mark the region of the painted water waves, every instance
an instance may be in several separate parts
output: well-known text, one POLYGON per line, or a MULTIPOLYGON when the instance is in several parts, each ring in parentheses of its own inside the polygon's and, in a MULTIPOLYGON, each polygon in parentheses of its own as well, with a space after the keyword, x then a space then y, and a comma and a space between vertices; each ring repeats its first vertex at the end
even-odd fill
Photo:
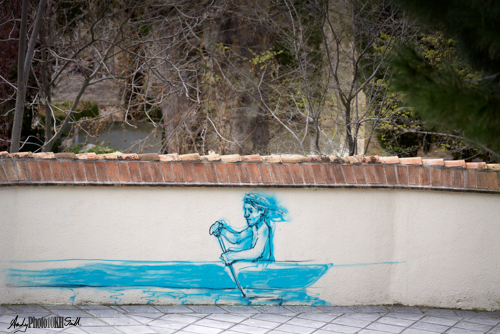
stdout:
POLYGON ((315 305, 327 305, 325 301, 321 300, 315 283, 325 274, 332 265, 289 262, 275 260, 273 238, 275 231, 275 225, 287 220, 287 209, 279 204, 274 196, 250 193, 243 196, 243 213, 247 226, 239 231, 232 228, 230 222, 221 219, 207 227, 209 233, 219 245, 221 249, 221 258, 210 262, 136 261, 68 259, 50 261, 18 262, 7 270, 7 284, 11 286, 39 289, 61 289, 71 292, 73 302, 79 289, 96 289, 109 294, 110 302, 120 303, 127 294, 133 294, 147 303, 206 304, 277 305, 292 304, 315 305))

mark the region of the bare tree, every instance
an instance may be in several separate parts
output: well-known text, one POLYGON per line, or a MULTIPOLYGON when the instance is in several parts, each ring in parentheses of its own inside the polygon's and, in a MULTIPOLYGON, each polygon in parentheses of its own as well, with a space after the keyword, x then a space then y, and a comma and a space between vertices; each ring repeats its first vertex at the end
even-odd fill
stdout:
POLYGON ((82 132, 95 137, 105 128, 107 115, 101 114, 89 119, 80 117, 79 108, 89 91, 116 88, 116 111, 121 113, 123 124, 134 126, 134 121, 143 120, 153 125, 149 136, 131 144, 130 149, 137 151, 147 148, 149 138, 159 137, 155 149, 159 152, 198 152, 206 154, 210 149, 223 154, 236 153, 240 154, 282 152, 356 154, 362 133, 369 139, 385 117, 387 84, 392 72, 384 63, 396 41, 408 34, 408 26, 397 11, 382 0, 344 0, 333 7, 326 1, 262 1, 122 0, 114 2, 101 2, 96 0, 60 1, 47 0, 47 9, 35 11, 42 17, 38 29, 32 19, 30 46, 34 36, 40 37, 33 50, 33 61, 40 65, 40 71, 32 74, 39 88, 33 99, 24 104, 45 110, 45 141, 39 144, 41 150, 50 151, 55 143, 63 137, 82 132), (69 107, 52 101, 53 91, 69 83, 68 78, 79 87, 69 107))

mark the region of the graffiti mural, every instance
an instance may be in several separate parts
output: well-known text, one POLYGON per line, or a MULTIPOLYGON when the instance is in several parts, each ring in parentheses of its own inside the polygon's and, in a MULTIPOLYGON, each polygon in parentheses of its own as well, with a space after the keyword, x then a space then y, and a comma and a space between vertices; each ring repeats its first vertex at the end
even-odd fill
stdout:
POLYGON ((243 195, 242 208, 245 226, 239 227, 226 219, 218 219, 215 223, 209 222, 199 231, 195 231, 204 242, 196 247, 220 247, 220 259, 215 258, 209 261, 160 261, 134 261, 99 259, 68 259, 33 261, 11 261, 4 271, 5 282, 9 287, 29 289, 59 289, 61 295, 67 296, 69 303, 81 303, 80 292, 89 290, 107 298, 109 303, 123 303, 130 300, 162 304, 228 304, 251 305, 285 305, 290 304, 313 305, 329 305, 320 295, 323 286, 320 279, 334 267, 377 265, 378 264, 393 264, 398 262, 345 264, 337 265, 330 263, 314 263, 314 258, 309 261, 293 262, 283 259, 275 258, 275 249, 274 238, 278 224, 291 224, 287 208, 279 202, 276 196, 262 193, 248 193, 243 195))
POLYGON ((243 230, 233 229, 230 222, 222 218, 210 226, 209 232, 219 244, 222 252, 220 260, 207 262, 171 261, 129 261, 94 259, 71 259, 47 261, 23 261, 13 262, 11 268, 7 269, 7 282, 9 286, 32 288, 67 289, 75 295, 79 289, 86 288, 97 289, 109 292, 110 300, 119 303, 124 295, 131 290, 140 294, 142 299, 148 302, 202 303, 207 304, 228 303, 249 304, 302 304, 323 305, 328 304, 307 289, 313 286, 333 264, 307 264, 282 261, 275 261, 273 238, 275 231, 275 225, 287 221, 287 209, 279 204, 274 196, 262 194, 248 193, 243 197, 243 215, 247 225, 243 230), (35 269, 25 269, 31 266, 35 269))

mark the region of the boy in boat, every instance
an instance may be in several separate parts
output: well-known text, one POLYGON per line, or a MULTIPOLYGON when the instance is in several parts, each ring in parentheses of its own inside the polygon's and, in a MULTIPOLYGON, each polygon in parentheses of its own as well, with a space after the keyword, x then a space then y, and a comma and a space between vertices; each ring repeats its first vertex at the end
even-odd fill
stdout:
POLYGON ((283 212, 277 209, 277 206, 266 198, 255 194, 246 194, 243 200, 244 204, 243 208, 248 227, 239 232, 231 229, 224 220, 215 222, 210 228, 210 233, 218 237, 222 237, 233 245, 224 253, 220 256, 227 266, 236 261, 274 261, 272 250, 272 234, 273 232, 271 223, 273 218, 278 216, 282 219, 283 212))

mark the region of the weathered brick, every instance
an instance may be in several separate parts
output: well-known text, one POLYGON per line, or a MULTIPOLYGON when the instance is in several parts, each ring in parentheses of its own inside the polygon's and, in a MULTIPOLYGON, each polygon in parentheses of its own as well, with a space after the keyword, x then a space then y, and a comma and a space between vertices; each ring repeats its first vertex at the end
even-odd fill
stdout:
POLYGON ((467 188, 476 188, 476 171, 474 170, 466 170, 466 184, 467 188))
POLYGON ((250 178, 250 181, 253 183, 261 183, 260 173, 259 172, 258 166, 259 165, 250 163, 247 166, 250 178))
POLYGON ((12 162, 14 161, 9 159, 4 161, 4 166, 8 180, 11 181, 18 181, 18 177, 16 167, 14 162, 12 162))
POLYGON ((397 184, 397 178, 395 168, 395 166, 391 165, 386 165, 385 168, 385 174, 387 178, 387 183, 390 184, 394 185, 397 184))
POLYGON ((269 166, 271 172, 272 182, 276 184, 281 184, 283 183, 279 166, 280 165, 272 164, 269 166))
MULTIPOLYGON (((86 181, 86 179, 82 161, 74 161, 73 164, 73 166, 75 178, 76 181, 86 181)), ((42 174, 42 180, 44 179, 43 172, 42 174)), ((44 161, 40 161, 41 164, 44 161)))
POLYGON ((150 163, 151 171, 153 182, 163 182, 163 180, 160 162, 152 161, 150 163))
POLYGON ((287 164, 283 165, 281 165, 281 174, 283 179, 283 183, 288 184, 293 184, 293 180, 291 175, 291 171, 289 165, 287 164))
MULTIPOLYGON (((52 181, 52 175, 50 165, 50 161, 39 161, 40 170, 41 174, 42 181, 52 181)), ((83 181, 87 179, 84 176, 83 181)))
POLYGON ((356 180, 358 184, 366 184, 366 179, 364 174, 363 167, 362 165, 352 165, 353 168, 356 180))
POLYGON ((113 161, 106 161, 106 167, 109 180, 109 181, 114 182, 118 182, 120 178, 119 177, 118 171, 117 162, 113 161))
MULTIPOLYGON (((30 174, 31 181, 41 181, 41 177, 38 161, 34 160, 30 160, 26 163, 28 163, 28 166, 30 174)), ((0 167, 0 175, 3 171, 3 168, 0 167)), ((1 174, 0 176, 0 181, 1 179, 1 174)))
POLYGON ((432 186, 442 186, 442 169, 440 168, 430 168, 431 176, 431 182, 432 186))
POLYGON ((445 169, 442 169, 443 182, 443 186, 448 187, 453 187, 453 178, 452 169, 448 168, 443 168, 445 169))
POLYGON ((96 182, 97 180, 97 176, 94 161, 84 161, 84 167, 87 180, 87 181, 91 181, 96 182))
POLYGON ((217 173, 215 168, 215 164, 213 163, 208 163, 206 164, 205 165, 205 169, 207 180, 208 182, 213 183, 218 183, 217 173))
POLYGON ((16 164, 18 175, 20 181, 28 181, 29 179, 29 172, 27 166, 26 161, 22 160, 16 160, 16 164))
POLYGON ((141 182, 142 179, 141 176, 139 165, 139 163, 135 161, 127 161, 128 165, 130 174, 130 178, 132 182, 141 182))
POLYGON ((384 166, 380 165, 374 165, 373 167, 374 169, 377 181, 377 183, 382 184, 386 184, 387 182, 384 169, 384 166))
POLYGON ((182 166, 182 163, 178 162, 173 162, 172 165, 173 172, 174 174, 175 182, 186 182, 185 179, 184 174, 184 170, 182 166))
POLYGON ((342 166, 340 165, 324 165, 325 169, 324 167, 325 176, 326 178, 327 170, 327 166, 331 168, 333 172, 334 178, 334 182, 336 182, 338 184, 345 184, 346 182, 342 168, 342 166))
POLYGON ((95 163, 97 174, 98 181, 103 182, 107 182, 108 180, 107 170, 105 161, 96 161, 95 163))
POLYGON ((337 168, 341 171, 339 172, 342 173, 341 168, 341 166, 333 165, 329 164, 325 164, 324 166, 323 164, 323 171, 324 179, 326 184, 332 184, 339 183, 338 180, 339 179, 335 177, 335 167, 339 167, 337 168))
POLYGON ((161 162, 161 166, 164 180, 166 182, 174 182, 175 180, 174 174, 172 168, 172 164, 169 162, 161 162))
POLYGON ((488 174, 488 188, 491 189, 497 190, 499 189, 498 176, 499 173, 498 172, 488 171, 487 176, 488 174))
POLYGON ((477 171, 476 175, 477 177, 477 188, 480 189, 487 189, 488 187, 487 180, 487 176, 486 171, 477 171))
POLYGON ((51 162, 50 160, 50 167, 52 172, 52 176, 54 181, 63 181, 63 177, 60 161, 56 160, 52 160, 51 162))
POLYGON ((184 162, 183 161, 182 166, 184 170, 184 175, 187 183, 188 182, 196 182, 196 177, 194 173, 194 169, 193 164, 192 162, 184 162))
POLYGON ((346 183, 355 184, 356 182, 356 180, 353 169, 351 165, 342 165, 342 170, 343 170, 346 181, 346 183))
POLYGON ((272 183, 270 172, 268 165, 262 164, 260 164, 258 165, 259 169, 261 178, 263 183, 272 183))
POLYGON ((454 187, 462 188, 465 187, 464 169, 456 169, 453 171, 454 175, 454 187))
POLYGON ((304 164, 302 165, 301 165, 303 177, 306 184, 314 184, 314 179, 310 164, 304 164))
POLYGON ((141 177, 142 182, 152 182, 152 176, 149 162, 145 161, 141 162, 138 162, 140 171, 141 177))
POLYGON ((229 163, 227 164, 226 165, 227 173, 229 178, 229 182, 232 183, 237 183, 241 182, 239 180, 237 168, 235 163, 229 163))
POLYGON ((398 184, 407 185, 408 183, 408 174, 407 167, 405 166, 396 166, 397 170, 397 172, 398 184))
POLYGON ((131 182, 130 173, 129 169, 128 162, 124 162, 120 161, 118 163, 118 168, 120 180, 120 182, 131 182))
POLYGON ((250 183, 250 179, 247 168, 247 164, 245 163, 238 163, 236 165, 239 177, 241 183, 250 183))
POLYGON ((416 166, 408 166, 409 182, 410 185, 420 185, 420 175, 419 171, 420 167, 416 166))
POLYGON ((221 183, 228 183, 229 180, 227 172, 226 165, 223 163, 215 163, 218 180, 221 183))
POLYGON ((292 164, 294 165, 290 165, 291 174, 293 179, 293 182, 296 184, 303 184, 304 182, 304 180, 302 174, 301 165, 299 164, 292 164))
POLYGON ((366 179, 367 183, 370 184, 376 184, 378 183, 373 166, 371 165, 365 165, 363 166, 366 179))
POLYGON ((194 168, 196 176, 197 181, 200 182, 205 183, 207 182, 207 178, 204 165, 206 165, 203 163, 194 163, 194 168))
MULTIPOLYGON (((8 180, 4 170, 3 163, 0 161, 0 182, 7 182, 8 180)), ((1 154, 4 154, 4 156, 6 152, 0 152, 0 158, 1 160, 1 154)))
POLYGON ((322 169, 322 165, 314 164, 311 165, 311 166, 314 178, 316 184, 324 184, 325 182, 322 169))
POLYGON ((429 186, 430 184, 430 168, 428 167, 424 167, 420 168, 420 184, 423 186, 429 186))

